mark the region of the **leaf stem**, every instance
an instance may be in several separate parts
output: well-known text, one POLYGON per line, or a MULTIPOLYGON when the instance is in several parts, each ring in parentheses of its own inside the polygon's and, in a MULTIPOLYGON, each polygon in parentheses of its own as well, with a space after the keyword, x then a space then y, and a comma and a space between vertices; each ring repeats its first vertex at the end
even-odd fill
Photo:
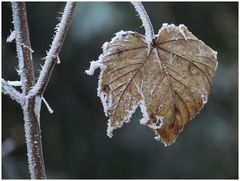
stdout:
POLYGON ((152 24, 148 15, 143 5, 140 1, 131 1, 131 2, 135 9, 138 13, 140 17, 140 19, 141 19, 145 30, 145 34, 146 40, 147 42, 152 43, 152 41, 154 38, 154 30, 152 24))

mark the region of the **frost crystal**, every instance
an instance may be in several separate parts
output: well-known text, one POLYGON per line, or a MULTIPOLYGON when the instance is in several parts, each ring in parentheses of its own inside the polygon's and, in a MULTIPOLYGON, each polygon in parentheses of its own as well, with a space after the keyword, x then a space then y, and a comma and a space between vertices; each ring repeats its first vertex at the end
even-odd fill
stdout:
POLYGON ((104 53, 107 49, 108 47, 108 44, 110 43, 106 42, 102 45, 102 49, 104 53))
POLYGON ((114 129, 111 125, 111 120, 108 120, 108 124, 106 125, 108 125, 107 130, 107 136, 110 138, 112 138, 113 134, 112 133, 114 129))
POLYGON ((188 39, 185 33, 184 34, 184 30, 181 28, 185 28, 186 27, 182 24, 181 23, 178 27, 179 31, 186 41, 188 39))
POLYGON ((215 50, 212 51, 214 55, 215 60, 216 58, 217 60, 217 51, 213 51, 215 50))
POLYGON ((57 56, 57 64, 60 64, 61 62, 59 56, 57 56))
POLYGON ((34 50, 33 50, 28 46, 23 43, 21 45, 25 48, 26 48, 32 53, 34 53, 34 50))
POLYGON ((206 104, 208 100, 208 96, 204 94, 201 95, 201 96, 203 104, 206 104))
POLYGON ((20 104, 22 105, 23 99, 22 101, 22 96, 15 88, 8 84, 8 82, 3 79, 1 80, 2 86, 2 91, 4 94, 8 94, 10 97, 12 99, 16 101, 20 104))
POLYGON ((52 108, 51 108, 43 96, 42 99, 46 106, 48 110, 51 114, 54 112, 52 108))
POLYGON ((140 104, 140 106, 143 117, 140 121, 140 124, 147 124, 147 123, 149 119, 149 114, 148 116, 146 105, 145 107, 145 102, 142 100, 140 104))
MULTIPOLYGON (((115 32, 115 37, 113 37, 110 43, 115 41, 118 40, 119 40, 119 41, 123 39, 123 36, 129 33, 131 33, 131 31, 124 31, 122 30, 120 31, 116 33, 115 32)), ((103 46, 104 49, 106 46, 103 46)))
POLYGON ((41 103, 41 97, 40 96, 36 96, 35 101, 34 111, 35 115, 36 116, 39 123, 40 126, 40 117, 41 103))
MULTIPOLYGON (((154 139, 157 141, 160 141, 161 139, 161 138, 157 131, 155 131, 155 135, 154 139)), ((165 146, 166 146, 166 145, 165 144, 165 146)))
POLYGON ((22 85, 21 81, 7 81, 7 84, 11 86, 22 86, 22 85))
POLYGON ((90 62, 90 66, 89 70, 85 70, 85 73, 89 75, 93 75, 95 71, 97 68, 100 68, 104 65, 102 64, 98 61, 92 61, 90 62))
POLYGON ((15 29, 14 31, 11 31, 10 29, 10 34, 7 39, 6 41, 7 43, 11 43, 16 37, 15 29))
POLYGON ((32 151, 33 149, 32 139, 31 132, 31 125, 28 112, 28 99, 25 99, 25 103, 23 108, 24 122, 26 143, 27 143, 27 151, 28 159, 29 169, 31 177, 31 178, 35 178, 34 165, 34 159, 32 151))

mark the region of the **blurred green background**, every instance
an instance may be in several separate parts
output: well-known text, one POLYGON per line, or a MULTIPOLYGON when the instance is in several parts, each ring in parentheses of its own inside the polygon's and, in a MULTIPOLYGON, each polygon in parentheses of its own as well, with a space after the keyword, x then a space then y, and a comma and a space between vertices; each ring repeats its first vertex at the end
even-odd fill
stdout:
MULTIPOLYGON (((61 63, 55 67, 52 77, 45 93, 45 98, 54 110, 53 115, 48 112, 45 105, 42 105, 41 118, 41 123, 45 161, 48 178, 175 178, 238 178, 238 2, 225 3, 211 2, 193 3, 145 2, 144 5, 150 17, 156 34, 163 23, 185 24, 192 33, 218 52, 218 67, 209 101, 201 111, 185 128, 173 145, 166 147, 160 142, 154 141, 154 131, 138 123, 141 115, 139 108, 134 115, 131 122, 114 131, 114 135, 111 140, 106 136, 107 120, 104 114, 100 100, 97 96, 97 85, 99 69, 92 78, 83 73, 89 66, 91 60, 96 60, 102 51, 101 46, 106 41, 110 41, 116 32, 123 30, 131 30, 144 34, 144 30, 141 26, 141 22, 131 4, 126 2, 117 3, 111 2, 78 2, 70 28, 60 55, 61 63)), ((2 178, 29 178, 25 145, 22 114, 21 107, 7 96, 2 95, 2 178)), ((46 3, 27 3, 29 25, 35 70, 37 76, 41 65, 51 42, 55 26, 58 22, 57 18, 64 7, 64 3, 46 3)), ((19 80, 16 72, 17 62, 15 44, 6 43, 7 37, 13 29, 10 3, 2 2, 2 78, 9 80, 19 80)))

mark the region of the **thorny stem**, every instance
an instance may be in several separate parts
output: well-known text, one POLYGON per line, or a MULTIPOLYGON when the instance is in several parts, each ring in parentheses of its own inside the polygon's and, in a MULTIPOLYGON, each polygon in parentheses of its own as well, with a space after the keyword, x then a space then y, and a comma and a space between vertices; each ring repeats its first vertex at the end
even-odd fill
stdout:
POLYGON ((23 93, 19 93, 15 88, 10 85, 8 85, 6 81, 2 79, 2 90, 4 94, 9 94, 12 99, 18 102, 22 106, 24 119, 25 137, 26 137, 27 151, 29 167, 30 174, 32 179, 46 179, 46 175, 44 161, 42 145, 40 125, 40 112, 41 106, 42 96, 46 88, 52 72, 54 67, 57 62, 58 56, 60 52, 62 45, 68 30, 74 9, 76 5, 76 2, 67 2, 62 17, 61 21, 57 27, 56 34, 54 38, 50 49, 47 55, 45 63, 43 68, 38 79, 37 83, 35 85, 35 78, 33 65, 32 60, 32 51, 30 43, 27 15, 26 6, 24 2, 12 2, 13 19, 14 27, 16 35, 16 46, 19 65, 19 73, 21 82, 21 86, 23 93))
POLYGON ((19 65, 19 69, 20 77, 22 84, 23 95, 25 96, 22 107, 23 111, 25 135, 26 139, 28 160, 30 174, 32 179, 45 179, 46 177, 45 167, 43 153, 41 136, 41 132, 37 114, 35 110, 36 102, 35 97, 28 98, 28 93, 29 91, 35 83, 35 78, 32 60, 32 55, 29 34, 27 15, 26 6, 24 2, 12 2, 13 17, 13 21, 16 34, 16 45, 18 57, 19 65))
POLYGON ((154 38, 154 30, 149 17, 142 3, 138 1, 131 1, 131 2, 135 9, 138 13, 140 17, 140 20, 141 18, 145 31, 145 35, 146 39, 149 43, 153 43, 152 42, 154 38))

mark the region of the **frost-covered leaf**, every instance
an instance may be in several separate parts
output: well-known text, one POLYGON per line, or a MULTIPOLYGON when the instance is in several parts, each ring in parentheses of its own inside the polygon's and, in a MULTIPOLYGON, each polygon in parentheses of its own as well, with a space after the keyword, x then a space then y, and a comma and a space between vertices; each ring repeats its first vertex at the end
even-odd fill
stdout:
MULTIPOLYGON (((99 65, 92 68, 100 67, 101 70, 99 79, 98 94, 102 101, 106 116, 109 117, 108 124, 108 136, 112 137, 112 131, 117 128, 122 126, 124 122, 129 122, 132 115, 139 105, 143 114, 143 118, 139 122, 148 126, 154 130, 156 134, 155 139, 160 140, 166 145, 172 144, 175 140, 177 136, 183 129, 186 123, 190 121, 199 111, 207 101, 208 97, 210 93, 214 74, 217 66, 216 52, 199 40, 183 25, 176 26, 172 24, 171 25, 163 24, 163 25, 150 48, 144 36, 134 32, 120 32, 112 39, 110 43, 105 43, 103 47, 103 53, 97 62, 91 65, 99 65)), ((90 67, 90 72, 93 73, 90 67)))

